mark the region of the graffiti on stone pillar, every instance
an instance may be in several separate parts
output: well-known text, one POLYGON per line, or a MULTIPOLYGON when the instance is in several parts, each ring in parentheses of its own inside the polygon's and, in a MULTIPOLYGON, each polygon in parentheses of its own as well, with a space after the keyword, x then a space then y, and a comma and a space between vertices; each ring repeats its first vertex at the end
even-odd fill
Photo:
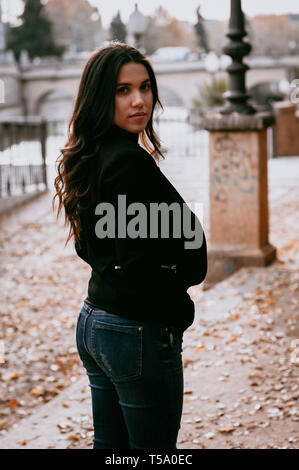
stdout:
POLYGON ((236 188, 242 193, 247 194, 251 194, 255 191, 257 182, 257 173, 253 163, 252 154, 247 149, 240 147, 236 141, 227 134, 222 135, 215 139, 215 153, 213 156, 212 167, 211 182, 214 187, 214 199, 220 202, 226 203, 229 197, 232 187, 236 188))

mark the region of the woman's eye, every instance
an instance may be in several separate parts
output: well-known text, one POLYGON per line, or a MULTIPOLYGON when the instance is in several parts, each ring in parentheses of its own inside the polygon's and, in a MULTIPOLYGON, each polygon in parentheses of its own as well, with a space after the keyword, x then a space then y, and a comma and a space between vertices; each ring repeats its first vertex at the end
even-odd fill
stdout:
POLYGON ((151 88, 151 87, 150 83, 145 84, 143 87, 146 91, 147 90, 151 88))
POLYGON ((117 93, 127 93, 125 92, 129 89, 126 87, 122 87, 117 89, 117 93))

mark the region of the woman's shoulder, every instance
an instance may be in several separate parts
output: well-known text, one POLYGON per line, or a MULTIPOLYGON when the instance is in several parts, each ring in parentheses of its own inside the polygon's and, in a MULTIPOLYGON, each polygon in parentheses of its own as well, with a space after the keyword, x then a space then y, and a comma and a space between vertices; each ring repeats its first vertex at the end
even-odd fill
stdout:
POLYGON ((126 140, 108 140, 110 141, 105 140, 100 147, 100 151, 106 159, 107 161, 119 158, 124 155, 133 156, 137 155, 142 153, 142 149, 137 142, 126 140))
POLYGON ((112 164, 116 161, 120 164, 133 163, 136 158, 139 158, 139 161, 149 162, 148 161, 155 163, 154 158, 143 148, 138 143, 138 134, 131 133, 115 125, 113 125, 106 134, 101 144, 100 149, 101 159, 104 166, 112 164))
POLYGON ((99 180, 99 184, 106 189, 108 194, 116 188, 126 191, 130 186, 132 191, 138 191, 138 187, 150 185, 155 187, 158 183, 157 180, 159 171, 153 157, 145 150, 137 144, 128 144, 124 146, 119 146, 109 145, 102 154, 103 162, 99 180))
POLYGON ((136 166, 141 168, 151 166, 157 166, 153 156, 148 153, 145 149, 141 147, 138 143, 127 141, 126 142, 122 141, 123 142, 113 142, 105 143, 100 151, 101 155, 101 162, 103 170, 105 171, 115 166, 119 168, 129 166, 136 166))

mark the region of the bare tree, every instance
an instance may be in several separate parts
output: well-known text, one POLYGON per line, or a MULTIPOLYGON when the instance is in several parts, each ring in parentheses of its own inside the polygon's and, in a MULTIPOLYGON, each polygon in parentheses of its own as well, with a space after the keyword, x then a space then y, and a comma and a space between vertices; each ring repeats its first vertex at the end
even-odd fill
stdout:
POLYGON ((205 29, 204 20, 201 14, 200 13, 200 6, 199 6, 196 11, 197 17, 197 22, 194 26, 198 42, 198 44, 200 48, 204 53, 208 53, 210 49, 209 49, 206 31, 205 29))
POLYGON ((125 43, 127 34, 127 30, 125 24, 121 21, 120 10, 112 20, 110 26, 110 39, 113 40, 117 40, 121 42, 125 43))

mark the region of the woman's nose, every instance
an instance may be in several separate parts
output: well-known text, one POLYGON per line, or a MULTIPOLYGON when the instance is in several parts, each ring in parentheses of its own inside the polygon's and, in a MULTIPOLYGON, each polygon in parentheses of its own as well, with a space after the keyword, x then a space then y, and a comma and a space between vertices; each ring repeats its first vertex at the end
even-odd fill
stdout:
POLYGON ((139 106, 137 105, 143 104, 143 98, 140 92, 138 90, 135 94, 134 92, 133 99, 133 106, 139 106))

